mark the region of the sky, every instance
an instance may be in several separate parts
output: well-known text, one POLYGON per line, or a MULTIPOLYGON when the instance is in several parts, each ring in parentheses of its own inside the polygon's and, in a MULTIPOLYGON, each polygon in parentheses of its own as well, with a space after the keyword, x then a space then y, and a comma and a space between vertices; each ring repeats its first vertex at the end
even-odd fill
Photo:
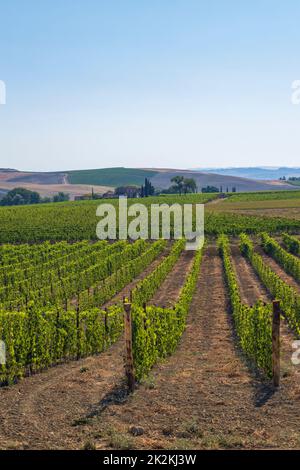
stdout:
POLYGON ((6 105, 0 105, 0 166, 28 170, 63 170, 119 166, 183 168, 241 166, 300 166, 300 106, 291 103, 292 83, 300 78, 300 2, 296 0, 253 0, 247 3, 236 0, 25 0, 0 0, 0 78, 6 85, 6 105))

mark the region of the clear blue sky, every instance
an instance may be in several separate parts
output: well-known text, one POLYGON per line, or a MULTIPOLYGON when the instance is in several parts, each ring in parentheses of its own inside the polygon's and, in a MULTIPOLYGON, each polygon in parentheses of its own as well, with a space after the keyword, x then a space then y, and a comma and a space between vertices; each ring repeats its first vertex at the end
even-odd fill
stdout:
POLYGON ((268 165, 300 165, 300 106, 291 105, 291 82, 300 78, 300 0, 254 0, 250 2, 235 0, 0 0, 0 79, 5 81, 7 88, 7 104, 0 107, 0 166, 32 170, 95 168, 112 166, 163 167, 190 167, 268 165))

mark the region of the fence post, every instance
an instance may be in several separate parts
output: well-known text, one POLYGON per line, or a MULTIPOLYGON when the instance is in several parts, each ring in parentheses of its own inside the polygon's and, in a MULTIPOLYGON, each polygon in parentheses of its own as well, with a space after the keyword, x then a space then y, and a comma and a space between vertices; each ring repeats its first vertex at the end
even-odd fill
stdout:
POLYGON ((76 321, 77 339, 77 350, 76 359, 79 360, 80 358, 80 294, 78 291, 77 297, 76 316, 76 321))
POLYGON ((273 310, 272 333, 272 357, 273 379, 273 383, 274 387, 279 387, 280 383, 280 301, 275 300, 273 303, 273 310))
POLYGON ((104 321, 105 331, 105 335, 109 334, 108 333, 108 311, 106 306, 104 309, 105 314, 104 315, 104 321))
POLYGON ((129 391, 133 392, 135 388, 135 382, 134 367, 133 356, 132 333, 132 317, 131 312, 132 304, 124 299, 124 309, 125 313, 124 318, 125 342, 125 371, 128 383, 129 391))

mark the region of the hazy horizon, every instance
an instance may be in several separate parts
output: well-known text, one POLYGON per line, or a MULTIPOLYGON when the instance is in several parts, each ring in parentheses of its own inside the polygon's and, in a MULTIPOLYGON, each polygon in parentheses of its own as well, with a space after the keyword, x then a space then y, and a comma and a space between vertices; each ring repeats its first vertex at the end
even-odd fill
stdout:
MULTIPOLYGON (((45 170, 47 172, 64 172, 73 171, 106 169, 115 168, 128 168, 156 170, 166 170, 193 171, 199 171, 220 170, 234 170, 259 169, 264 170, 264 169, 269 171, 283 169, 300 170, 300 166, 290 166, 286 165, 278 166, 258 166, 260 165, 253 166, 228 166, 220 167, 222 166, 199 167, 188 167, 190 168, 182 167, 137 167, 139 166, 134 167, 122 166, 99 167, 88 168, 90 167, 82 168, 66 168, 58 170, 45 170)), ((26 168, 0 167, 0 170, 15 170, 21 172, 44 172, 44 170, 39 169, 34 170, 26 168)))
POLYGON ((0 105, 0 166, 35 171, 54 171, 125 166, 139 168, 205 168, 299 166, 300 144, 299 137, 300 107, 291 104, 292 83, 300 77, 298 46, 300 39, 300 4, 294 0, 284 2, 265 0, 242 4, 236 0, 206 2, 173 0, 145 2, 135 0, 107 2, 92 0, 36 1, 21 2, 12 0, 1 5, 0 56, 0 78, 6 85, 6 105, 0 105))

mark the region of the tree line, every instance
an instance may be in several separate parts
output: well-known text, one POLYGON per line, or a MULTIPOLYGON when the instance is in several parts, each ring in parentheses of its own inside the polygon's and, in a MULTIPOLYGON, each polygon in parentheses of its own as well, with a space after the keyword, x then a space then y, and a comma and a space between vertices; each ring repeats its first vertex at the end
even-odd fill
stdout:
POLYGON ((69 200, 69 194, 64 193, 60 192, 52 197, 53 198, 47 197, 42 197, 38 192, 29 190, 24 188, 15 188, 8 192, 0 201, 0 206, 8 206, 23 205, 44 203, 57 202, 63 202, 69 200))

